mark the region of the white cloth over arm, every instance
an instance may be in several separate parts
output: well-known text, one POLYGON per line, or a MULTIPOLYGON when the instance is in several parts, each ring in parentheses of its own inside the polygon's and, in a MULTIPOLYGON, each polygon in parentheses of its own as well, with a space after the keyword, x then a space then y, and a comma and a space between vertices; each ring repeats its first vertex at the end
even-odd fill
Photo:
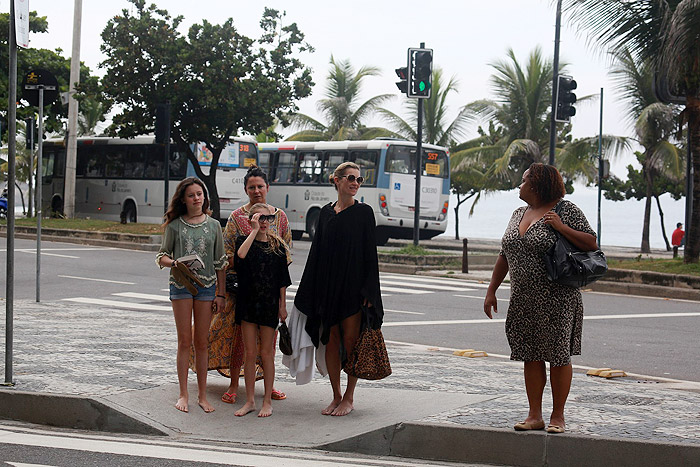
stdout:
POLYGON ((305 329, 307 317, 294 306, 289 313, 286 321, 290 332, 292 345, 292 355, 284 355, 282 359, 282 363, 289 368, 290 375, 296 379, 296 384, 301 385, 309 383, 313 378, 315 373, 314 360, 315 348, 310 338, 305 329))

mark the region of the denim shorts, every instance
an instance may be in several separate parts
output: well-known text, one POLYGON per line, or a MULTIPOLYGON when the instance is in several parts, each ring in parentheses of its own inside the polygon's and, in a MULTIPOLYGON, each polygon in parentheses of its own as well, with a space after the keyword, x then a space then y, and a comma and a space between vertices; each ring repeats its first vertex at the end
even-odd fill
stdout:
POLYGON ((170 296, 170 300, 187 299, 192 299, 200 301, 213 301, 215 297, 216 286, 212 285, 208 287, 201 287, 195 284, 195 286, 198 290, 198 294, 194 296, 185 288, 180 289, 176 287, 172 284, 170 284, 169 289, 170 296))

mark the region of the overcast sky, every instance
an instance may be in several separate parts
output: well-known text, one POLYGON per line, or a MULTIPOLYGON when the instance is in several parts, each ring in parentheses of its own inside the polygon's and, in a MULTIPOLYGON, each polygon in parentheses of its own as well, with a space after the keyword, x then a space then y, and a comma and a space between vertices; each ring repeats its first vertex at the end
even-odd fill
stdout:
MULTIPOLYGON (((455 75, 459 81, 459 94, 453 94, 448 103, 454 116, 460 107, 473 100, 492 97, 489 81, 492 61, 504 59, 507 48, 513 48, 520 62, 524 63, 529 52, 539 45, 547 58, 553 55, 555 5, 549 0, 434 1, 358 0, 349 3, 312 0, 249 2, 225 0, 160 0, 155 3, 172 14, 185 16, 183 29, 204 19, 219 24, 231 16, 240 32, 251 37, 259 37, 259 21, 265 6, 286 11, 286 22, 296 22, 316 52, 302 56, 302 60, 312 68, 316 84, 313 95, 299 103, 302 112, 318 117, 314 103, 322 96, 331 53, 337 59, 348 59, 357 67, 371 65, 381 67, 383 75, 366 79, 363 98, 385 93, 397 94, 396 101, 386 106, 400 113, 402 100, 396 87, 394 69, 406 64, 406 48, 416 47, 422 42, 434 50, 434 64, 442 68, 447 76, 455 75)), ((587 46, 585 39, 564 19, 562 23, 560 56, 569 64, 568 72, 578 81, 577 95, 599 94, 601 86, 606 90, 603 122, 604 133, 630 135, 631 130, 624 122, 624 105, 618 101, 608 74, 609 63, 605 56, 587 46)), ((100 34, 109 18, 132 6, 125 0, 83 0, 81 60, 97 74, 104 74, 97 66, 104 58, 100 51, 100 34)), ((72 36, 73 0, 30 0, 30 8, 49 20, 48 34, 32 34, 30 46, 39 48, 62 48, 66 57, 70 55, 72 36)), ((578 113, 573 121, 574 137, 598 135, 600 107, 597 103, 577 106, 578 113)), ((615 172, 624 174, 621 161, 613 164, 615 172)), ((2 11, 9 11, 8 0, 0 0, 2 11)), ((476 136, 472 130, 468 137, 476 136)))

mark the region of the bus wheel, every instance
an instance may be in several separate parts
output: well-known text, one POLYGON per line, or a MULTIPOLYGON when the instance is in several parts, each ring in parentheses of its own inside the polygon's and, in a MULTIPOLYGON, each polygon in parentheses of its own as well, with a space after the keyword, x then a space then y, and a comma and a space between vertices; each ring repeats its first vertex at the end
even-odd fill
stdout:
POLYGON ((292 239, 296 241, 301 239, 304 233, 304 231, 300 230, 292 230, 292 239))
POLYGON ((51 205, 51 218, 63 218, 63 202, 61 197, 56 196, 52 198, 51 205))
POLYGON ((122 219, 122 223, 137 223, 137 218, 136 209, 133 202, 127 202, 125 205, 123 210, 121 214, 122 219))
POLYGON ((314 209, 308 213, 307 218, 307 231, 311 240, 313 241, 315 237, 318 220, 320 211, 318 209, 314 209))

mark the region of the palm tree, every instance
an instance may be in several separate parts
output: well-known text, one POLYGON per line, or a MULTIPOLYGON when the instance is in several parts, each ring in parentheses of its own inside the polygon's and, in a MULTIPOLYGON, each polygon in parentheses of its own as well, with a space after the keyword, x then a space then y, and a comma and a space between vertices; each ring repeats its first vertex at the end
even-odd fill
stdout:
POLYGON ((628 104, 630 122, 634 119, 634 126, 638 141, 645 150, 639 158, 646 187, 645 194, 645 207, 641 251, 645 253, 650 252, 649 233, 652 199, 656 177, 664 176, 672 180, 677 180, 683 177, 682 163, 683 157, 681 151, 669 141, 675 131, 676 110, 673 106, 660 103, 653 92, 653 68, 649 61, 638 63, 626 47, 615 54, 616 63, 611 72, 616 80, 618 90, 628 104))
POLYGON ((95 99, 87 97, 87 98, 82 99, 79 105, 78 130, 78 136, 88 136, 95 135, 95 128, 100 122, 105 121, 105 107, 103 103, 95 99))
POLYGON ((688 122, 690 152, 694 171, 693 190, 693 207, 690 226, 688 226, 684 262, 695 263, 700 261, 700 62, 700 3, 696 0, 639 0, 632 2, 617 0, 564 0, 564 9, 584 29, 589 31, 592 41, 616 51, 626 46, 632 55, 642 61, 649 61, 655 70, 663 70, 671 88, 685 96, 685 108, 681 114, 681 123, 688 122))
POLYGON ((317 104, 317 108, 324 116, 328 123, 324 124, 307 115, 298 113, 289 116, 289 120, 292 126, 302 130, 287 138, 288 141, 311 141, 361 139, 370 139, 381 136, 393 136, 391 132, 382 128, 366 127, 362 122, 383 103, 392 98, 391 94, 376 95, 361 104, 357 103, 365 77, 381 75, 378 67, 364 66, 356 73, 349 60, 337 61, 331 56, 330 62, 331 66, 326 85, 325 99, 320 100, 317 104))

